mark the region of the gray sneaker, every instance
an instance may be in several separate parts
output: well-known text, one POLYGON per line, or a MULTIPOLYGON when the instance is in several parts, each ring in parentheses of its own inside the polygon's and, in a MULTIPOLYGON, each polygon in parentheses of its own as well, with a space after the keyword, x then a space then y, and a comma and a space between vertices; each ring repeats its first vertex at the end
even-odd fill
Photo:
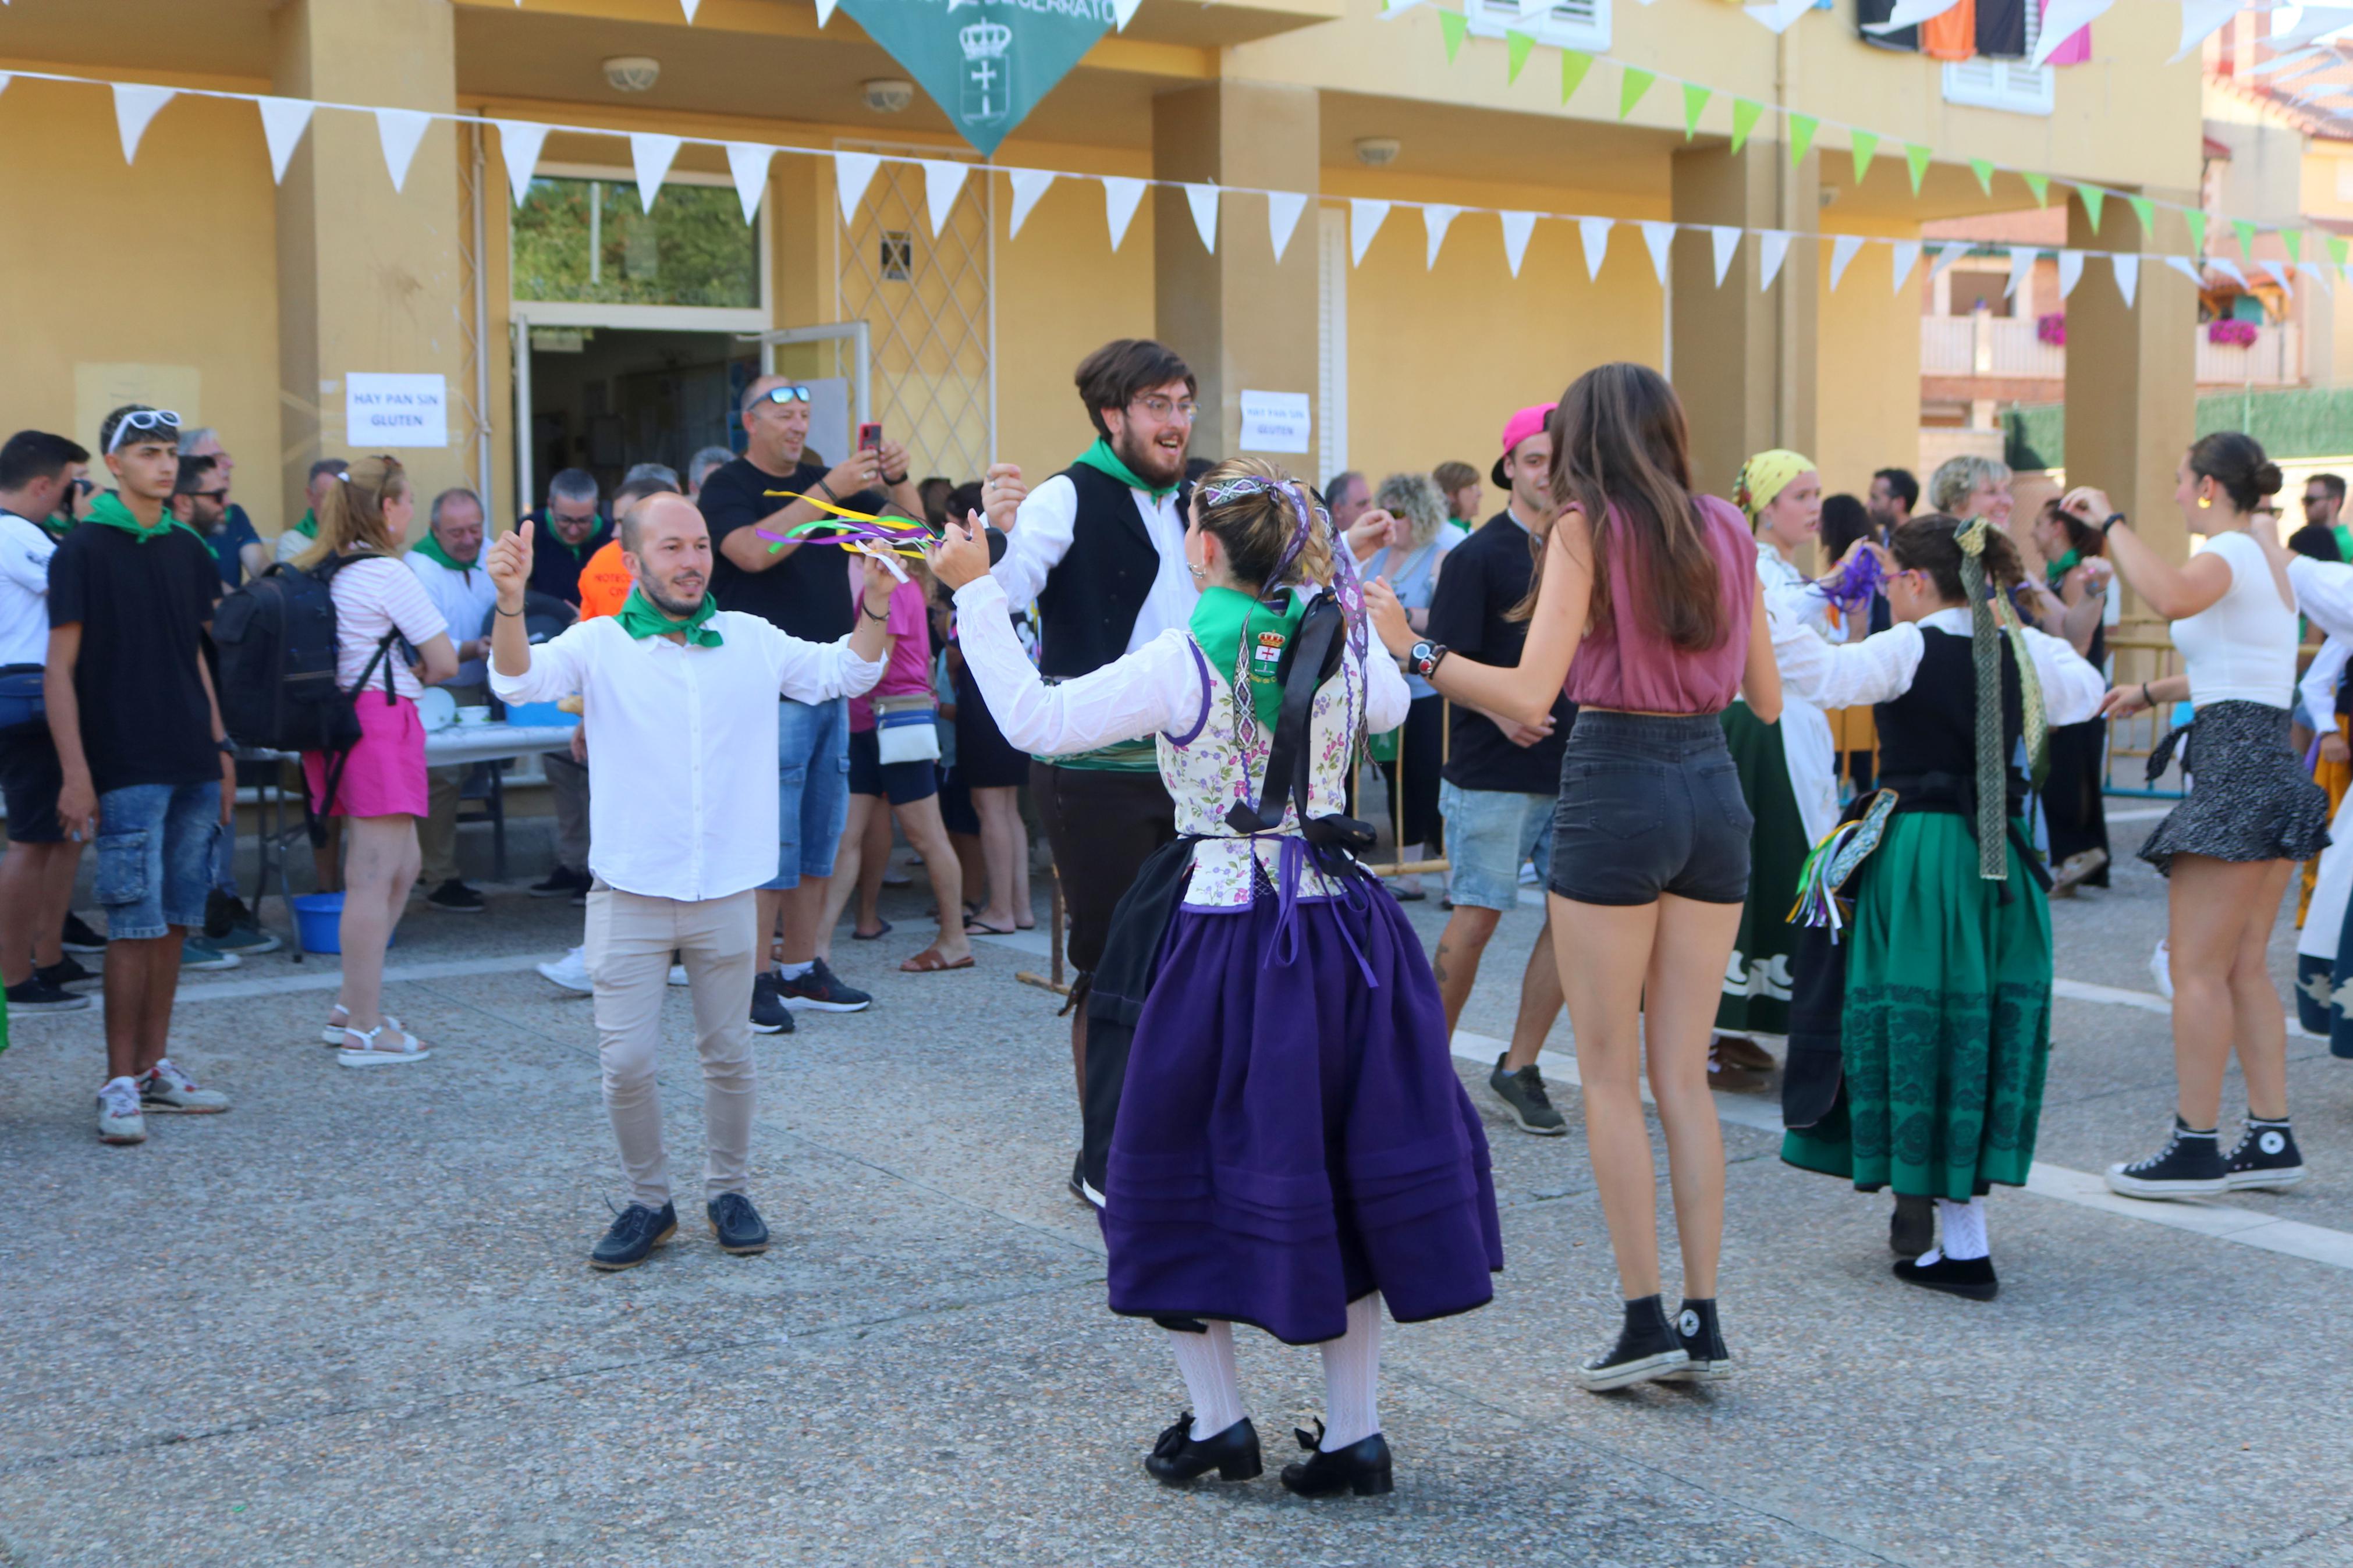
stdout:
POLYGON ((1507 1071, 1504 1065, 1509 1053, 1499 1057, 1490 1079, 1490 1087, 1506 1105, 1521 1131, 1542 1136, 1563 1136, 1567 1130, 1565 1119, 1551 1104, 1538 1068, 1534 1063, 1515 1071, 1507 1071))

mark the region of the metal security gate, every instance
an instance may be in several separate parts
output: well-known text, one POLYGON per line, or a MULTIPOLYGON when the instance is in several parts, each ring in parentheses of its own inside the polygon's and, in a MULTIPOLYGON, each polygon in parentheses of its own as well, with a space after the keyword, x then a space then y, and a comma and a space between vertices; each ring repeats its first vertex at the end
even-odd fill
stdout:
MULTIPOLYGON (((856 213, 842 227, 838 287, 838 321, 867 322, 871 337, 871 415, 891 438, 905 445, 916 475, 941 474, 960 481, 980 478, 995 448, 991 353, 991 173, 976 163, 936 237, 931 232, 923 172, 919 164, 892 159, 881 163, 856 213)), ((908 148, 842 143, 847 150, 904 153, 908 148)))

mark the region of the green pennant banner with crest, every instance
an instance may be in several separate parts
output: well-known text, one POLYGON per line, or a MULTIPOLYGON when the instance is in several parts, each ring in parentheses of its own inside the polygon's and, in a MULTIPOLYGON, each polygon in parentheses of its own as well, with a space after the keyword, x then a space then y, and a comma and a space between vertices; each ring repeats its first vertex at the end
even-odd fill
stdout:
POLYGON ((1113 0, 840 0, 840 7, 918 80, 964 138, 987 157, 1115 21, 1113 0))

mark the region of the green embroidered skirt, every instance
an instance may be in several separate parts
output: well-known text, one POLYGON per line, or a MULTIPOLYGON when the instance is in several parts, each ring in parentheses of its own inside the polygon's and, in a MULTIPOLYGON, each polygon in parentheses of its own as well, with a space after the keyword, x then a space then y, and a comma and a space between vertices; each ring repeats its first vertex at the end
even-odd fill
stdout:
POLYGON ((1896 815, 1878 848, 1856 874, 1841 1041, 1843 1087, 1838 1104, 1820 1124, 1786 1133, 1781 1157, 1791 1165, 1852 1180, 1857 1188, 1964 1201, 1995 1184, 2023 1185, 2032 1160, 2047 1067, 2052 963, 2048 903, 2010 845, 2008 881, 1983 880, 1968 822, 1955 814, 1915 812, 1896 815))
POLYGON ((1797 931, 1788 921, 1800 872, 1810 847, 1788 776, 1781 728, 1757 721, 1745 701, 1736 701, 1720 715, 1728 748, 1737 768, 1743 794, 1754 818, 1749 889, 1715 1021, 1718 1032, 1787 1035, 1797 931))

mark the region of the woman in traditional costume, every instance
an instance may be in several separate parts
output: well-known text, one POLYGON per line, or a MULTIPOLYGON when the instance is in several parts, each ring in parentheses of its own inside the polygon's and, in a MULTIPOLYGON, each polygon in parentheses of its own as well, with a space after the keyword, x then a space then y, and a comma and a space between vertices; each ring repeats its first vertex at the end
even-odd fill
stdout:
POLYGON ((1190 622, 1090 675, 1046 687, 1015 640, 984 542, 951 528, 933 567, 955 591, 965 658, 1009 742, 1047 756, 1154 736, 1181 837, 1147 863, 1119 908, 1090 1002, 1088 1182, 1101 1190, 1112 1310, 1162 1324, 1193 1403, 1159 1437, 1145 1465, 1157 1480, 1181 1485, 1213 1470, 1230 1481, 1261 1474, 1260 1443, 1238 1390, 1231 1324, 1251 1323, 1288 1343, 1323 1346, 1328 1408, 1282 1484, 1303 1496, 1388 1492, 1392 1468, 1376 1403, 1382 1306, 1401 1324, 1469 1311, 1489 1301, 1503 1256, 1488 1155, 1479 1120, 1454 1072, 1440 999, 1418 935, 1351 852, 1370 846, 1371 830, 1342 814, 1361 737, 1403 722, 1409 693, 1393 660, 1368 653, 1361 595, 1345 549, 1335 552, 1329 518, 1303 486, 1271 463, 1233 458, 1204 475, 1194 492, 1186 560, 1204 591, 1190 622))
POLYGON ((1972 1299, 1990 1300, 1999 1289, 1986 1238, 1983 1197, 1994 1184, 2024 1185, 2033 1156, 2048 1049, 2053 956, 2043 871, 2025 836, 2026 776, 2015 761, 2021 745, 2039 761, 2050 730, 2098 713, 2105 679, 2064 641, 2020 624, 2007 596, 2022 571, 2013 545, 1987 521, 1933 514, 1901 523, 1891 535, 1886 594, 1896 625, 1859 643, 1834 647, 1798 627, 1776 627, 1777 657, 1792 692, 1826 707, 1874 703, 1883 792, 1857 802, 1850 825, 1815 853, 1800 889, 1807 924, 1784 1089, 1785 1162, 1852 1181, 1858 1189, 1935 1201, 1944 1242, 1894 1266, 1899 1280, 1972 1299))

